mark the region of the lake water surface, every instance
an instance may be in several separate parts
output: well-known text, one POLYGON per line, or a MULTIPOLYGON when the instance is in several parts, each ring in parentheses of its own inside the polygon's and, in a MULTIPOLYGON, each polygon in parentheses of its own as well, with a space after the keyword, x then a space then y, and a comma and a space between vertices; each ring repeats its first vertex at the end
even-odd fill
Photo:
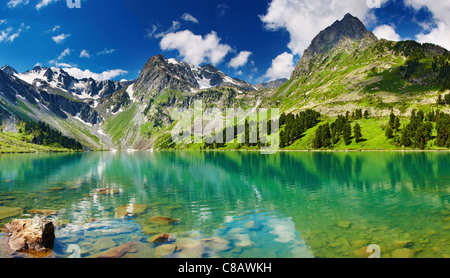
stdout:
MULTIPOLYGON (((132 241, 138 244, 125 257, 191 257, 250 258, 358 257, 365 256, 363 250, 370 244, 380 245, 382 257, 398 256, 404 253, 408 256, 441 258, 450 256, 450 154, 446 152, 414 153, 392 152, 282 152, 271 156, 250 152, 146 152, 124 153, 95 152, 78 154, 40 154, 6 155, 0 157, 0 224, 3 225, 15 218, 31 218, 34 210, 52 210, 57 212, 49 217, 61 225, 57 228, 53 257, 68 257, 78 248, 81 257, 91 257, 132 241), (152 244, 147 240, 158 233, 167 233, 173 236, 172 243, 152 244), (175 223, 158 223, 151 219, 155 216, 169 217, 180 221, 175 223), (117 188, 116 194, 99 194, 93 191, 100 188, 117 188), (141 209, 123 214, 119 208, 131 204, 141 209), (20 215, 8 215, 8 208, 22 208, 20 215)), ((21 256, 7 252, 4 236, 0 248, 0 257, 21 256)))

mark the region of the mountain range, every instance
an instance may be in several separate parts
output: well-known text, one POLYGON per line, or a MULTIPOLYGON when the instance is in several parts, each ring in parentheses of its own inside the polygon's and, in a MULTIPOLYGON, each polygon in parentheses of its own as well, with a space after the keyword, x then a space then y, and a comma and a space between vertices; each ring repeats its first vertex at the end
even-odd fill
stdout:
POLYGON ((282 79, 255 85, 239 79, 230 77, 212 65, 197 66, 159 55, 151 57, 146 63, 137 79, 132 81, 99 81, 91 78, 78 79, 63 69, 57 68, 38 67, 20 74, 13 67, 6 65, 0 69, 0 117, 3 131, 16 131, 16 123, 22 121, 43 121, 66 136, 76 139, 88 150, 113 149, 146 149, 162 147, 169 142, 170 132, 176 123, 170 116, 170 108, 191 108, 196 100, 202 100, 205 107, 222 109, 237 107, 248 109, 277 107, 287 113, 313 109, 331 117, 350 111, 363 108, 370 111, 371 115, 385 117, 393 110, 399 115, 408 115, 412 109, 433 107, 440 93, 450 89, 444 86, 450 77, 445 70, 450 59, 449 51, 439 46, 411 41, 394 42, 376 38, 358 18, 348 14, 341 20, 336 22, 318 34, 307 49, 289 79, 282 79))

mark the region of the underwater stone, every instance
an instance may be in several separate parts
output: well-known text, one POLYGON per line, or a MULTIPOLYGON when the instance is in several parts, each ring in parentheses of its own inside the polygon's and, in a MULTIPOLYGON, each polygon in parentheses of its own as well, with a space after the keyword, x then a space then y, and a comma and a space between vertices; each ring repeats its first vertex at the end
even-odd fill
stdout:
POLYGON ((163 233, 156 235, 148 239, 149 242, 156 244, 164 243, 169 242, 171 242, 175 240, 175 238, 171 235, 167 233, 163 233))
POLYGON ((123 218, 127 216, 135 216, 141 214, 142 214, 147 210, 148 206, 147 205, 133 204, 129 204, 131 205, 127 205, 116 208, 115 213, 116 211, 115 216, 117 218, 123 218))
POLYGON ((169 224, 175 224, 179 223, 179 221, 175 219, 173 219, 169 217, 154 216, 150 218, 149 217, 149 221, 156 224, 168 225, 169 224))
POLYGON ((392 258, 413 258, 416 252, 417 251, 415 251, 411 249, 405 248, 401 248, 403 249, 398 249, 392 252, 392 258))
POLYGON ((351 222, 349 221, 340 221, 338 222, 337 223, 337 224, 339 227, 347 229, 350 228, 351 224, 351 222))
POLYGON ((6 207, 0 206, 0 219, 3 219, 17 216, 23 214, 23 210, 22 208, 6 207))

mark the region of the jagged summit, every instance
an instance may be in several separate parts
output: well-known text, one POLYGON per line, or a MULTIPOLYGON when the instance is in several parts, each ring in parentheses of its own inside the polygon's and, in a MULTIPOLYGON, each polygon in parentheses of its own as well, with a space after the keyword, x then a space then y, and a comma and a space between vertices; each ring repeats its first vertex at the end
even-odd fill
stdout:
POLYGON ((10 75, 18 74, 17 73, 17 71, 15 69, 8 65, 6 65, 1 68, 0 69, 2 71, 10 75))
POLYGON ((317 55, 326 54, 337 46, 342 42, 346 40, 357 42, 366 39, 369 41, 376 41, 378 40, 374 34, 366 29, 365 25, 356 17, 348 13, 347 13, 341 21, 337 20, 330 26, 321 31, 312 41, 309 47, 305 50, 299 63, 293 73, 292 77, 302 72, 307 72, 309 69, 308 65, 310 60, 317 55))
POLYGON ((230 77, 212 65, 208 64, 201 66, 192 65, 188 63, 179 61, 173 58, 167 59, 162 54, 150 57, 143 69, 134 87, 143 92, 148 91, 160 92, 168 89, 183 92, 192 92, 201 89, 205 89, 215 87, 234 87, 240 90, 247 91, 257 90, 252 85, 244 81, 230 77))
POLYGON ((365 36, 370 36, 376 39, 376 38, 371 32, 367 30, 363 23, 356 17, 352 16, 351 14, 347 13, 341 21, 337 21, 319 33, 313 40, 310 46, 305 52, 304 56, 309 56, 318 54, 322 54, 326 53, 333 48, 343 39, 349 39, 353 41, 358 41, 362 40, 365 36))

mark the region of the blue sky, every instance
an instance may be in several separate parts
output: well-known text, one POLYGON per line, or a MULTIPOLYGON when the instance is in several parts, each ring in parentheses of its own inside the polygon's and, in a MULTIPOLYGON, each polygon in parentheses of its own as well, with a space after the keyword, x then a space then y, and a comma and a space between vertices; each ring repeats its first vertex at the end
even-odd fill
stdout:
POLYGON ((36 65, 61 67, 80 77, 92 76, 96 79, 135 79, 149 57, 161 53, 168 58, 175 58, 199 65, 211 63, 229 75, 255 83, 283 77, 288 77, 315 35, 336 20, 340 20, 348 12, 360 18, 369 30, 379 37, 394 40, 412 39, 421 42, 431 42, 450 49, 450 0, 438 1, 416 0, 205 0, 170 0, 160 1, 138 0, 81 0, 81 8, 69 9, 65 0, 4 0, 0 5, 0 64, 9 64, 21 72, 31 69, 36 65))

